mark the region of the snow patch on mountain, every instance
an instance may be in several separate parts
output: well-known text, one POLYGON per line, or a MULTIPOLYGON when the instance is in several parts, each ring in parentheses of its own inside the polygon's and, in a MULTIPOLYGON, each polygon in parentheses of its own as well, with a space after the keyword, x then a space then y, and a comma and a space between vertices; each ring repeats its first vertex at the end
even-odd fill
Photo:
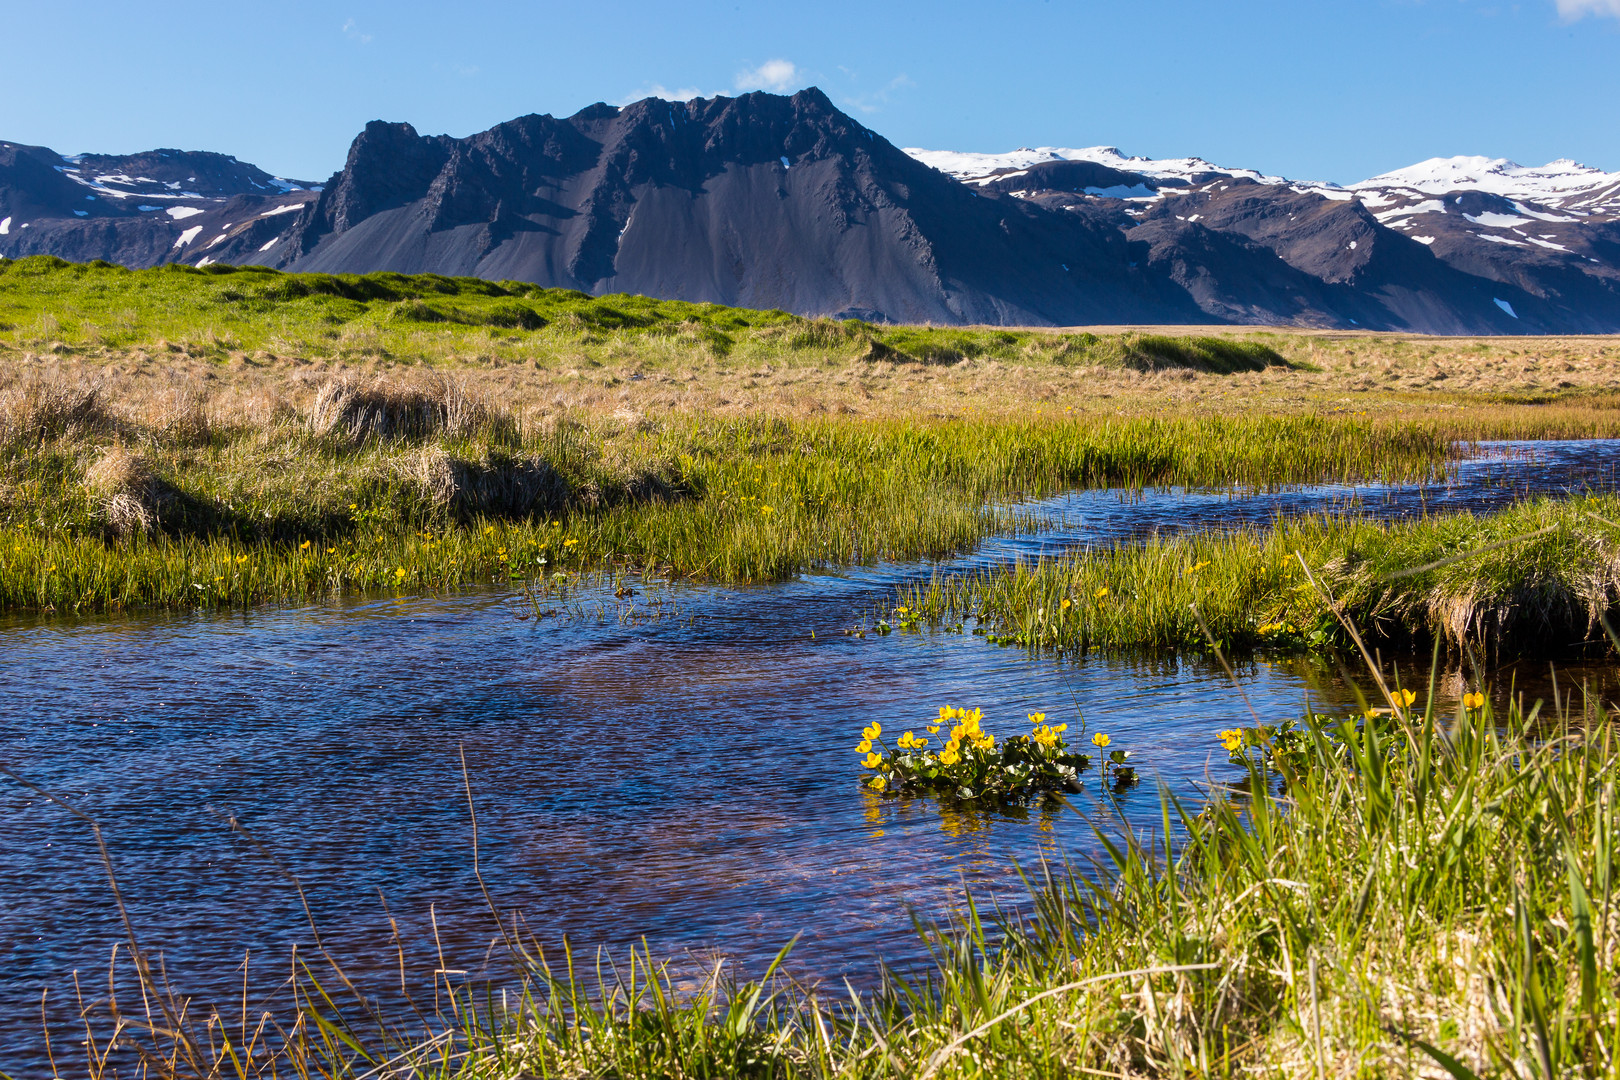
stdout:
MULTIPOLYGON (((1082 148, 1026 147, 1003 153, 981 153, 905 148, 908 155, 965 183, 978 186, 1023 175, 1031 166, 1056 161, 1086 161, 1158 181, 1171 181, 1170 189, 1135 197, 1159 196, 1226 180, 1246 180, 1269 185, 1288 185, 1292 190, 1336 201, 1358 200, 1391 219, 1415 213, 1443 212, 1443 203, 1428 197, 1462 191, 1477 191, 1515 200, 1515 209, 1526 218, 1568 222, 1593 213, 1620 213, 1620 172, 1606 172, 1565 158, 1537 167, 1524 167, 1507 159, 1478 156, 1435 158, 1348 185, 1292 180, 1254 170, 1220 166, 1198 157, 1159 159, 1126 155, 1114 146, 1082 148)), ((1102 189, 1087 194, 1122 198, 1102 189)))
POLYGON ((1173 159, 1156 159, 1128 156, 1115 147, 1098 146, 1086 148, 1023 148, 1000 154, 929 150, 920 148, 905 148, 904 152, 919 161, 967 183, 980 185, 1041 163, 1059 161, 1085 161, 1159 180, 1169 179, 1190 182, 1221 176, 1244 178, 1267 184, 1284 184, 1285 178, 1269 176, 1253 170, 1225 168, 1196 157, 1173 159))
POLYGON ((1615 199, 1620 192, 1620 172, 1609 173, 1568 159, 1560 159, 1538 167, 1524 167, 1508 159, 1477 156, 1458 156, 1446 158, 1434 158, 1348 186, 1353 190, 1404 188, 1432 195, 1464 190, 1480 191, 1509 198, 1565 207, 1593 205, 1615 199))

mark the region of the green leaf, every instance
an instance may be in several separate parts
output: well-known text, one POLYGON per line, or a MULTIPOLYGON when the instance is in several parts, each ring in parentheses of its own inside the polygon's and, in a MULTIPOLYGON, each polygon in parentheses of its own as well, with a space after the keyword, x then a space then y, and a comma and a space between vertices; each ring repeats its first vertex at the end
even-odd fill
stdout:
POLYGON ((1475 1073, 1456 1059, 1443 1051, 1422 1040, 1414 1038, 1409 1038, 1409 1042, 1421 1049, 1437 1062, 1445 1070, 1458 1080, 1481 1080, 1475 1073))

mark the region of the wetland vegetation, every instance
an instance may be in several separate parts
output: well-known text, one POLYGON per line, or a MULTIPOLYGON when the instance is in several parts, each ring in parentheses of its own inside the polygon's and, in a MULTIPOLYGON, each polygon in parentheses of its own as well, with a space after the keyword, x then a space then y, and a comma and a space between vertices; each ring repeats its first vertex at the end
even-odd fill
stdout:
MULTIPOLYGON (((27 258, 0 267, 0 609, 94 612, 123 607, 228 607, 364 590, 422 591, 622 569, 725 583, 774 581, 811 569, 944 556, 1021 525, 1015 501, 1080 486, 1253 485, 1433 478, 1478 439, 1620 436, 1620 346, 1606 339, 1472 341, 1286 331, 1066 331, 888 327, 436 277, 291 275, 221 267, 135 271, 27 258)), ((1424 689, 1384 687, 1354 716, 1308 716, 1285 732, 1260 723, 1208 734, 1237 770, 1191 804, 1167 794, 1156 840, 1100 823, 1105 863, 1036 875, 1032 909, 925 931, 935 962, 920 971, 886 971, 876 992, 850 995, 777 981, 686 986, 644 954, 613 968, 502 935, 528 981, 499 1000, 443 976, 419 1026, 382 1020, 317 953, 304 959, 286 1016, 190 1014, 152 976, 141 1009, 87 990, 83 1071, 102 1077, 110 1039, 142 1047, 149 1076, 874 1076, 1613 1075, 1619 1014, 1615 834, 1620 754, 1604 704, 1486 702, 1439 681, 1424 689)), ((1050 649, 1344 650, 1351 626, 1395 647, 1429 642, 1480 661, 1518 652, 1607 652, 1607 615, 1620 596, 1620 501, 1577 493, 1489 513, 1383 524, 1340 515, 1109 546, 1056 559, 917 582, 895 599, 912 625, 974 618, 999 641, 1050 649)), ((1017 781, 1057 790, 1081 764, 1043 714, 1009 760, 1017 781)), ((909 744, 866 749, 885 788, 950 778, 909 744)), ((990 768, 988 735, 953 712, 944 745, 990 768)), ((1123 751, 1092 741, 1118 780, 1123 751)))
POLYGON ((1075 554, 1001 569, 943 575, 903 588, 900 599, 914 617, 936 623, 976 619, 997 642, 1057 650, 1205 648, 1205 629, 1223 648, 1249 650, 1348 649, 1352 644, 1339 619, 1347 615, 1374 641, 1409 649, 1437 639, 1455 654, 1568 657, 1612 651, 1602 623, 1620 599, 1620 502, 1613 495, 1531 499, 1494 514, 1451 513, 1416 520, 1381 522, 1350 516, 1314 516, 1281 520, 1270 526, 1120 542, 1075 554))

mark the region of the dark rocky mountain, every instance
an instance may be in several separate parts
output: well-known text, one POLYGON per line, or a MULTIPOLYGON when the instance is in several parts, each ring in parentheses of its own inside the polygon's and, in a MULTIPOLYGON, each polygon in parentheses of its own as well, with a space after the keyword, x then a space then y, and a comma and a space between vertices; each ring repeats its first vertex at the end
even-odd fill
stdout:
MULTIPOLYGON (((534 281, 593 292, 632 292, 689 300, 915 322, 1058 323, 1205 319, 1183 293, 1131 264, 1125 238, 1111 222, 1088 215, 1056 216, 1017 200, 986 197, 920 163, 833 107, 821 92, 809 89, 790 98, 760 93, 679 103, 650 99, 622 108, 597 105, 571 117, 526 116, 465 139, 419 136, 409 125, 373 123, 354 141, 346 165, 271 252, 279 266, 301 271, 424 270, 534 281)), ((223 245, 221 258, 243 258, 242 246, 223 245)))
POLYGON ((1536 171, 1478 158, 1430 162, 1350 188, 1294 183, 1192 159, 1166 162, 1125 157, 1110 148, 981 155, 903 151, 837 109, 818 89, 787 97, 760 93, 676 103, 651 98, 622 108, 598 104, 567 118, 527 115, 465 139, 420 135, 408 125, 373 122, 354 140, 344 167, 322 186, 277 178, 223 155, 160 150, 129 157, 63 157, 43 148, 0 143, 0 256, 45 253, 143 266, 169 261, 257 263, 306 272, 425 271, 524 280, 596 293, 619 292, 890 321, 1045 325, 1230 322, 1462 333, 1620 332, 1620 177, 1561 162, 1536 171))

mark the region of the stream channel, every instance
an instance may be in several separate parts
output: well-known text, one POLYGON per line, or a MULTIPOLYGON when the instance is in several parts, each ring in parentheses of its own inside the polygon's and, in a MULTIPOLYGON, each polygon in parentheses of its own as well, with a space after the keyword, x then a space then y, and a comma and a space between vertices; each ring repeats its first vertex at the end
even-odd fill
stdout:
MULTIPOLYGON (((933 572, 935 563, 857 568, 753 588, 649 585, 626 603, 599 586, 580 586, 537 621, 510 591, 323 601, 302 606, 85 618, 13 616, 0 621, 0 760, 100 822, 134 927, 182 992, 240 1001, 246 953, 250 1000, 259 1001, 284 979, 294 944, 307 951, 313 939, 290 875, 297 875, 322 938, 362 988, 387 996, 401 981, 389 920, 396 920, 410 979, 426 988, 438 963, 501 977, 496 928, 475 880, 463 753, 476 807, 483 873, 497 907, 543 942, 618 953, 639 942, 693 972, 717 955, 754 974, 797 933, 788 969, 798 977, 870 984, 879 957, 903 964, 922 955, 909 912, 937 919, 959 909, 965 891, 1015 905, 1024 891, 1014 867, 1094 852, 1090 819, 1146 832, 1159 823, 1158 781, 1191 798, 1210 779, 1234 779, 1214 733, 1251 721, 1223 672, 1202 658, 1175 654, 1061 659, 993 646, 971 633, 844 634, 893 602, 895 585, 933 572), (873 719, 893 733, 922 726, 943 703, 982 707, 989 732, 1017 734, 1033 710, 1073 722, 1075 706, 1141 764, 1143 783, 1105 794, 1092 772, 1084 795, 1021 815, 948 810, 932 800, 882 799, 860 789, 854 743, 873 719), (228 827, 233 814, 251 832, 252 844, 228 827)), ((1314 486, 1280 491, 1078 491, 1018 507, 1048 524, 1024 535, 992 538, 944 568, 991 566, 1152 533, 1264 524, 1281 514, 1352 511, 1383 518, 1498 507, 1531 494, 1617 490, 1620 442, 1492 443, 1431 485, 1314 486)), ((7 778, 0 781, 0 1070, 29 1075, 41 1060, 41 990, 65 1020, 74 971, 98 995, 122 927, 88 827, 7 778)), ((1267 721, 1352 701, 1331 666, 1305 658, 1253 658, 1235 665, 1248 698, 1267 721)), ((1612 669, 1572 672, 1614 690, 1612 669)))

